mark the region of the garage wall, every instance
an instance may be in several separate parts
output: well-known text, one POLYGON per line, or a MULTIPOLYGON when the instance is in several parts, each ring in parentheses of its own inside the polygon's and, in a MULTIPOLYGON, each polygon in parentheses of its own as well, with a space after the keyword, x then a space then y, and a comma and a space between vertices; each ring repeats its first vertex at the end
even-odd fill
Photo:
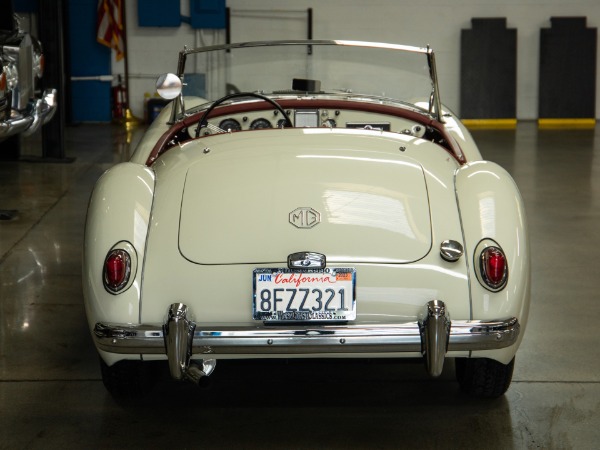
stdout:
MULTIPOLYGON (((460 60, 460 34, 462 28, 471 28, 471 17, 507 17, 507 27, 517 29, 517 117, 522 120, 537 119, 540 28, 550 27, 550 16, 587 16, 587 27, 600 27, 600 0, 507 0, 503 2, 496 0, 431 0, 409 1, 379 0, 296 0, 292 2, 277 0, 227 0, 227 5, 232 11, 232 41, 298 38, 306 37, 306 16, 301 11, 313 8, 313 39, 344 39, 382 41, 418 46, 431 45, 436 52, 443 101, 452 109, 459 112, 460 60)), ((226 34, 221 30, 205 30, 198 32, 185 23, 178 28, 140 28, 137 24, 137 2, 126 2, 127 12, 131 109, 136 116, 143 117, 144 92, 154 92, 154 80, 159 73, 176 70, 177 53, 184 45, 193 46, 203 44, 224 43, 226 34)), ((113 74, 124 73, 123 64, 115 62, 113 53, 113 74)), ((181 13, 189 16, 189 0, 181 0, 181 13)), ((596 89, 596 115, 600 118, 600 90, 596 89)), ((597 86, 600 88, 600 76, 597 70, 597 86)))

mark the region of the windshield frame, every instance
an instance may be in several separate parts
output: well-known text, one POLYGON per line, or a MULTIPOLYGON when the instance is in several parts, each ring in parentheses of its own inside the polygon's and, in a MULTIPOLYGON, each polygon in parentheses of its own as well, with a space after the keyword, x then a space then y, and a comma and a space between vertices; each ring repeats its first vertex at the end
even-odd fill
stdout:
MULTIPOLYGON (((443 123, 442 111, 434 52, 430 47, 418 47, 377 42, 342 40, 278 40, 274 41, 260 41, 237 43, 190 48, 185 47, 179 54, 177 76, 183 80, 188 55, 192 55, 217 51, 228 51, 235 49, 276 46, 307 46, 307 50, 310 55, 313 46, 344 46, 386 49, 421 54, 425 56, 428 64, 431 87, 428 108, 428 114, 437 121, 443 123)), ((185 117, 186 113, 182 93, 175 99, 170 122, 174 124, 177 120, 178 112, 180 110, 179 118, 185 117)))

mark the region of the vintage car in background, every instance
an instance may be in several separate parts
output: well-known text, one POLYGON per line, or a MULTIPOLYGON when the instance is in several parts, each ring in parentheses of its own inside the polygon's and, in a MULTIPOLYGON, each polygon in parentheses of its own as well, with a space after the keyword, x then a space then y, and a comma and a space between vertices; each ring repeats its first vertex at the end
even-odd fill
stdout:
POLYGON ((174 379, 197 381, 211 374, 220 358, 420 358, 430 376, 440 376, 447 360, 453 360, 459 386, 464 392, 483 397, 500 397, 510 386, 516 353, 523 336, 529 310, 530 266, 525 213, 519 191, 509 174, 494 162, 484 161, 465 126, 441 103, 433 50, 429 48, 351 41, 279 41, 233 44, 181 50, 176 74, 161 75, 157 84, 162 97, 174 99, 151 124, 129 161, 112 167, 98 181, 91 196, 85 231, 83 284, 88 325, 99 353, 104 384, 113 395, 138 395, 148 389, 147 362, 165 360, 174 379), (205 74, 204 92, 182 97, 182 83, 194 73, 205 74))
POLYGON ((41 43, 27 32, 20 28, 17 17, 4 11, 0 23, 0 61, 1 65, 0 80, 0 159, 5 147, 11 139, 17 139, 19 135, 26 136, 31 135, 52 118, 56 110, 56 89, 47 89, 41 92, 39 87, 39 83, 43 75, 44 59, 41 43))

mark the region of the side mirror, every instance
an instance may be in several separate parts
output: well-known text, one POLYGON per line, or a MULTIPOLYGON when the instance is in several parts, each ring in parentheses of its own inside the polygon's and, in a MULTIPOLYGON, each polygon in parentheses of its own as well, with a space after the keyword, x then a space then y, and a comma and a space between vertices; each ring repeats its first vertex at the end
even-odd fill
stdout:
POLYGON ((161 98, 168 100, 174 99, 180 95, 182 91, 182 82, 180 78, 176 75, 172 73, 167 73, 159 76, 156 83, 156 88, 157 92, 161 98))

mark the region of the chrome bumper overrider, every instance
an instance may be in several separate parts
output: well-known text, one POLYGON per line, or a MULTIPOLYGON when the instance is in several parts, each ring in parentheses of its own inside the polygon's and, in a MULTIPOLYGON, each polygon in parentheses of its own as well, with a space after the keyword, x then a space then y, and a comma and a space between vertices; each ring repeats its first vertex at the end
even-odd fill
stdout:
POLYGON ((46 89, 41 98, 31 102, 26 111, 13 116, 5 120, 0 120, 0 138, 4 138, 21 133, 25 136, 29 136, 38 130, 43 125, 53 118, 57 108, 57 93, 56 89, 46 89))
POLYGON ((122 354, 167 354, 171 375, 177 379, 190 379, 197 382, 201 377, 211 373, 215 365, 215 358, 220 354, 282 354, 420 352, 424 357, 427 370, 431 376, 439 376, 442 372, 445 356, 448 351, 467 351, 501 349, 514 344, 518 338, 520 326, 517 318, 495 321, 450 321, 444 302, 435 299, 426 304, 418 321, 399 324, 381 325, 323 325, 319 324, 270 326, 260 325, 243 327, 229 326, 212 326, 206 328, 189 320, 187 306, 180 303, 171 304, 165 325, 123 325, 96 323, 93 333, 97 347, 103 351, 122 354), (202 354, 204 358, 199 365, 191 360, 192 354, 202 354))

